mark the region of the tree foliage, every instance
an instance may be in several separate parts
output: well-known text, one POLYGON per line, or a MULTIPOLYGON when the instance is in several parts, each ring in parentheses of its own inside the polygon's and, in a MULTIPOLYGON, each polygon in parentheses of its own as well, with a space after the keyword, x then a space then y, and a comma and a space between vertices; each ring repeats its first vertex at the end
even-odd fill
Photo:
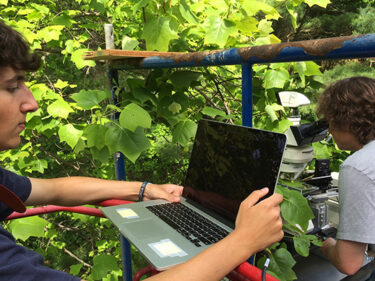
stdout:
MULTIPOLYGON (((55 177, 69 175, 86 175, 104 178, 114 178, 111 156, 115 151, 121 151, 127 159, 128 179, 147 179, 154 182, 171 181, 180 183, 185 171, 192 138, 195 134, 196 122, 203 117, 234 123, 241 124, 241 67, 237 66, 179 69, 155 69, 120 73, 120 82, 113 94, 107 88, 105 65, 81 59, 85 51, 105 48, 103 25, 110 22, 114 25, 115 45, 125 50, 199 51, 277 43, 302 36, 303 32, 315 24, 311 18, 316 10, 331 11, 330 1, 298 0, 265 1, 255 0, 171 0, 167 1, 145 0, 78 0, 72 1, 12 0, 0 0, 0 18, 23 34, 33 50, 41 54, 43 65, 38 72, 30 74, 28 84, 39 104, 39 109, 27 116, 27 128, 23 133, 24 144, 18 149, 1 153, 0 159, 5 167, 29 176, 55 177), (112 94, 119 102, 112 105, 112 94)), ((43 253, 48 261, 54 257, 60 260, 51 262, 51 266, 91 280, 114 280, 120 276, 118 241, 109 223, 102 219, 66 215, 47 218, 47 224, 40 220, 34 223, 26 221, 12 222, 10 228, 16 236, 43 253), (57 235, 57 229, 67 230, 61 239, 57 235), (64 241, 68 241, 74 250, 69 251, 64 241), (89 231, 98 231, 95 238, 89 231), (77 226, 85 231, 76 232, 77 226), (40 230, 27 230, 32 226, 40 230), (38 240, 28 236, 43 237, 38 240), (45 228, 46 233, 38 231, 45 228), (93 225, 100 225, 98 230, 93 225)), ((322 85, 320 66, 314 62, 289 62, 253 66, 254 127, 283 132, 291 124, 286 120, 287 110, 277 104, 276 93, 282 90, 300 91, 312 98, 322 85)), ((279 188, 285 199, 282 208, 288 227, 296 231, 294 242, 297 252, 305 256, 311 243, 319 243, 304 233, 311 214, 303 196, 279 188)), ((296 276, 289 270, 294 264, 285 248, 280 246, 274 253, 271 271, 282 280, 293 280, 296 276), (285 276, 277 267, 285 268, 285 276)), ((304 114, 310 120, 317 118, 311 110, 304 114)), ((329 154, 336 149, 330 147, 329 154)))

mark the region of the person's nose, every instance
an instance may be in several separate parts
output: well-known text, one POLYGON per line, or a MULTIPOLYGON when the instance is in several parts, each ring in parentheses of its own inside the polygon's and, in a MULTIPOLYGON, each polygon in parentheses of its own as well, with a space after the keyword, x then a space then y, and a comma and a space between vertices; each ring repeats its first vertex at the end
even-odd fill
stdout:
POLYGON ((25 113, 32 112, 36 111, 38 108, 38 104, 35 99, 32 93, 28 87, 24 85, 25 97, 23 102, 21 105, 21 112, 25 113))

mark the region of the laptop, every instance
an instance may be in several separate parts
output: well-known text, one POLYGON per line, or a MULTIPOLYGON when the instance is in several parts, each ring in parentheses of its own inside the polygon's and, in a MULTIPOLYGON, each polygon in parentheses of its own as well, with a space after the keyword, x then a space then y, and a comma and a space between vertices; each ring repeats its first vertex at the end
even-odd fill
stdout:
POLYGON ((170 203, 164 200, 154 200, 102 208, 103 213, 114 223, 121 232, 157 270, 164 270, 188 260, 201 252, 230 233, 234 228, 236 216, 241 202, 253 191, 267 186, 271 190, 267 196, 273 195, 277 182, 281 163, 286 143, 286 138, 284 134, 203 119, 199 121, 186 177, 183 183, 184 189, 180 203, 170 203))

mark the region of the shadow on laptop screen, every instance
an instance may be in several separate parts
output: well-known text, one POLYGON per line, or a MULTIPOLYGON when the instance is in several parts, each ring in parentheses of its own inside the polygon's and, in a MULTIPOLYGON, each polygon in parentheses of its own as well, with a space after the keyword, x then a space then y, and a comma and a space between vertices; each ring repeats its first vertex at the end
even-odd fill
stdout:
POLYGON ((240 203, 253 191, 265 187, 271 189, 266 197, 273 195, 276 186, 281 162, 287 138, 282 134, 240 126, 205 120, 200 120, 198 127, 186 177, 183 183, 184 189, 183 196, 189 200, 196 202, 234 222, 240 203))

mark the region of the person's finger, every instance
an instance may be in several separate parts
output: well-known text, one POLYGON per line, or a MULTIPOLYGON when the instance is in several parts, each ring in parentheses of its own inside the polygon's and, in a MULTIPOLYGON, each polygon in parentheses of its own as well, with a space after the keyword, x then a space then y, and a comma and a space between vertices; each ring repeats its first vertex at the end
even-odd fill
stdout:
POLYGON ((278 193, 274 193, 273 195, 266 199, 266 200, 270 200, 272 205, 274 206, 281 205, 279 204, 283 201, 283 197, 282 195, 278 193))
POLYGON ((176 185, 173 191, 173 195, 178 196, 178 197, 182 195, 183 188, 182 186, 178 186, 176 185))
POLYGON ((269 191, 270 190, 266 187, 259 190, 257 190, 253 192, 245 199, 245 203, 250 206, 252 206, 256 204, 259 200, 261 198, 265 196, 269 191))

